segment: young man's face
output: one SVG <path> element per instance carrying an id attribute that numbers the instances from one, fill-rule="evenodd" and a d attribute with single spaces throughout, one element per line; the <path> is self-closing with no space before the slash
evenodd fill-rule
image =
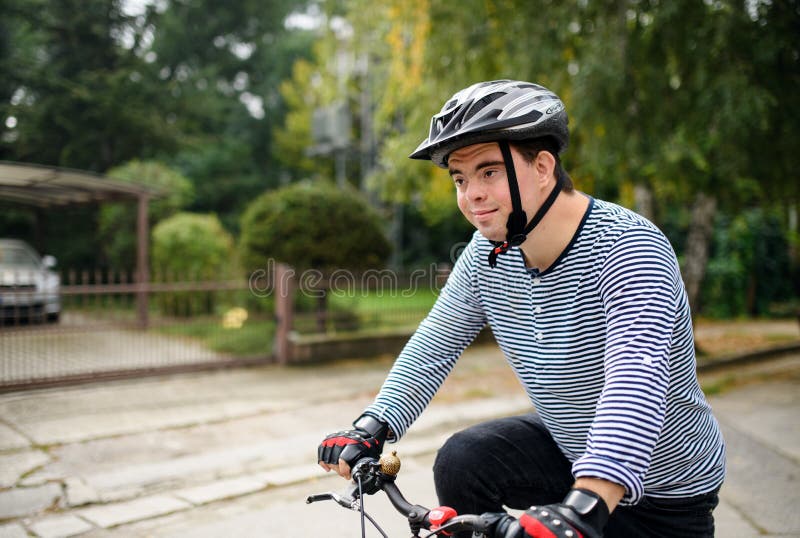
<path id="1" fill-rule="evenodd" d="M 476 144 L 453 151 L 448 158 L 448 168 L 457 190 L 457 200 L 459 208 L 466 218 L 486 238 L 495 241 L 502 241 L 506 239 L 508 217 L 513 210 L 504 161 L 498 143 L 491 142 Z M 535 202 L 531 198 L 531 188 L 524 188 L 532 171 L 531 164 L 526 162 L 512 146 L 511 150 L 521 194 L 523 207 L 527 212 Z"/>

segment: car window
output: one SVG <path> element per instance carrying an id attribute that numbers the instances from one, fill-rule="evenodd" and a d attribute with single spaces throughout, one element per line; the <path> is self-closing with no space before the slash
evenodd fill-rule
<path id="1" fill-rule="evenodd" d="M 23 248 L 12 246 L 0 246 L 0 264 L 22 266 L 39 266 L 39 260 L 29 251 Z"/>

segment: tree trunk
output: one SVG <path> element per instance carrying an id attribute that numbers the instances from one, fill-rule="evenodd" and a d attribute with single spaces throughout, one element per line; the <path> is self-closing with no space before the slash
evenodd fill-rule
<path id="1" fill-rule="evenodd" d="M 697 194 L 691 209 L 691 219 L 685 254 L 683 270 L 682 272 L 690 306 L 693 314 L 698 312 L 701 285 L 705 275 L 709 254 L 709 248 L 713 231 L 713 225 L 717 202 L 714 197 L 701 192 Z"/>
<path id="2" fill-rule="evenodd" d="M 634 185 L 633 193 L 634 195 L 634 203 L 635 211 L 640 215 L 646 218 L 652 222 L 655 222 L 655 217 L 653 203 L 653 197 L 651 189 L 645 184 L 638 183 Z"/>

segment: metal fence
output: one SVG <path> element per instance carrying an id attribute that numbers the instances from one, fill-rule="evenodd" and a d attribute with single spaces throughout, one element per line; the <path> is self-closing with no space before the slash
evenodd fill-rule
<path id="1" fill-rule="evenodd" d="M 61 276 L 62 284 L 58 290 L 60 312 L 47 316 L 39 305 L 28 305 L 26 298 L 32 291 L 8 285 L 2 291 L 2 299 L 6 304 L 0 324 L 0 389 L 6 390 L 126 376 L 221 367 L 271 360 L 274 325 L 273 305 L 269 299 L 260 299 L 250 294 L 247 279 L 219 281 L 184 277 L 137 283 L 130 272 L 69 271 Z"/>
<path id="2" fill-rule="evenodd" d="M 136 282 L 133 273 L 112 271 L 70 271 L 62 274 L 59 292 L 60 312 L 48 315 L 40 308 L 10 308 L 0 320 L 0 390 L 7 390 L 151 374 L 274 362 L 291 363 L 303 337 L 362 338 L 400 330 L 411 332 L 432 305 L 449 272 L 447 268 L 433 266 L 425 270 L 402 273 L 380 270 L 355 273 L 344 271 L 299 271 L 277 264 L 244 278 L 223 280 L 196 275 L 168 276 L 155 274 L 150 282 Z M 32 291 L 28 289 L 8 285 L 0 291 L 7 306 Z"/>

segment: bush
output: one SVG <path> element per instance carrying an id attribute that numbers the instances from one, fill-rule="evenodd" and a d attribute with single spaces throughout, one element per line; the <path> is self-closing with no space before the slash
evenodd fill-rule
<path id="1" fill-rule="evenodd" d="M 118 181 L 133 183 L 161 190 L 164 195 L 150 200 L 148 211 L 148 217 L 151 225 L 176 213 L 191 202 L 194 196 L 193 186 L 189 180 L 178 172 L 158 162 L 133 160 L 121 166 L 111 169 L 107 175 Z M 137 205 L 129 201 L 124 203 L 108 204 L 101 206 L 98 219 L 99 234 L 103 244 L 108 265 L 118 269 L 131 268 L 135 265 Z"/>
<path id="2" fill-rule="evenodd" d="M 233 239 L 223 228 L 216 216 L 185 213 L 179 213 L 155 225 L 153 232 L 152 264 L 155 280 L 174 281 L 221 280 L 238 274 L 234 256 Z M 172 292 L 159 295 L 157 303 L 162 312 L 167 315 L 189 316 L 201 313 L 213 313 L 216 301 L 216 292 Z"/>
<path id="3" fill-rule="evenodd" d="M 303 182 L 265 193 L 251 203 L 243 215 L 241 229 L 241 253 L 244 266 L 248 271 L 269 267 L 269 260 L 286 263 L 300 270 L 312 268 L 323 270 L 340 269 L 363 269 L 383 266 L 391 251 L 391 246 L 383 230 L 383 220 L 355 190 L 340 189 L 331 184 L 320 182 Z"/>
<path id="4" fill-rule="evenodd" d="M 791 299 L 796 292 L 793 288 L 788 239 L 781 223 L 781 216 L 775 211 L 754 208 L 742 212 L 732 217 L 723 215 L 719 216 L 716 223 L 712 247 L 712 256 L 709 262 L 701 296 L 703 314 L 712 317 L 727 318 L 741 316 L 762 316 L 771 314 L 771 305 Z"/>

